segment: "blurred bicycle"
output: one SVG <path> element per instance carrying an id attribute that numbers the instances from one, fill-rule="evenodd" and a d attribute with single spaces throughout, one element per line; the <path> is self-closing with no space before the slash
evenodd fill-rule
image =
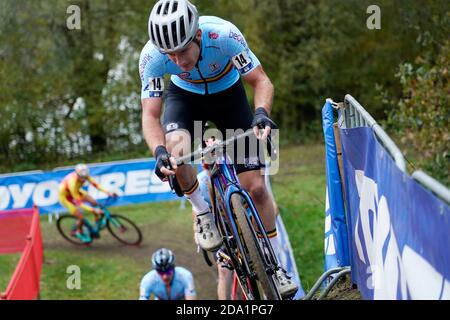
<path id="1" fill-rule="evenodd" d="M 115 239 L 126 245 L 139 245 L 142 241 L 142 235 L 141 231 L 137 225 L 127 217 L 117 214 L 112 214 L 107 207 L 112 204 L 118 198 L 114 197 L 108 197 L 102 204 L 99 202 L 99 208 L 103 210 L 104 213 L 99 220 L 94 223 L 89 222 L 86 218 L 83 218 L 83 222 L 82 229 L 83 237 L 77 236 L 77 223 L 78 219 L 76 216 L 69 214 L 65 214 L 59 217 L 56 223 L 59 233 L 69 242 L 76 245 L 90 245 L 94 239 L 99 239 L 102 230 L 107 229 Z"/>

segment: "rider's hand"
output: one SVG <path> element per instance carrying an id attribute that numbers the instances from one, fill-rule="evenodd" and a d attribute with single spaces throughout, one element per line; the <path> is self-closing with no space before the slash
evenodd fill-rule
<path id="1" fill-rule="evenodd" d="M 118 196 L 118 194 L 114 192 L 108 192 L 108 196 L 113 198 L 117 198 Z"/>
<path id="2" fill-rule="evenodd" d="M 170 155 L 167 150 L 164 146 L 160 145 L 155 150 L 156 165 L 155 172 L 158 177 L 163 181 L 167 180 L 167 176 L 171 175 L 175 175 L 175 174 L 177 167 L 176 163 L 175 158 Z"/>
<path id="3" fill-rule="evenodd" d="M 251 125 L 256 136 L 259 139 L 265 140 L 269 134 L 272 128 L 273 129 L 277 129 L 278 127 L 274 121 L 270 118 L 265 108 L 261 107 L 260 107 L 255 110 L 254 118 L 253 121 Z M 264 129 L 264 131 L 262 135 L 261 136 L 259 131 L 260 129 Z"/>
<path id="4" fill-rule="evenodd" d="M 102 209 L 98 208 L 95 208 L 94 211 L 95 214 L 99 215 L 103 215 L 103 213 L 104 213 Z"/>

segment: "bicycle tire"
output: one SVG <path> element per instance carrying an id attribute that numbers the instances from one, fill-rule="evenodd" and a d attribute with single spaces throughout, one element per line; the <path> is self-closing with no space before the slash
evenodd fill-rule
<path id="1" fill-rule="evenodd" d="M 244 266 L 240 263 L 238 259 L 234 257 L 232 246 L 230 242 L 224 240 L 223 243 L 225 250 L 230 256 L 231 264 L 234 268 L 234 273 L 239 275 L 237 279 L 244 279 L 241 277 L 245 277 L 246 285 L 241 282 L 243 280 L 238 280 L 241 289 L 244 295 L 249 296 L 249 300 L 254 300 L 253 296 L 253 292 L 251 292 L 251 288 L 247 280 L 248 278 L 244 270 Z M 223 203 L 219 200 L 223 198 L 218 194 L 216 189 L 214 189 L 215 195 L 215 204 L 214 208 L 215 214 L 215 221 L 222 237 L 229 239 L 232 233 L 227 223 L 224 219 L 220 216 L 224 214 L 224 209 Z"/>
<path id="2" fill-rule="evenodd" d="M 64 220 L 74 220 L 75 225 L 78 219 L 78 218 L 72 215 L 71 215 L 66 214 L 59 217 L 56 222 L 58 232 L 60 233 L 62 237 L 71 243 L 76 245 L 83 246 L 89 245 L 92 243 L 93 239 L 94 238 L 90 237 L 91 241 L 89 242 L 83 242 L 79 239 L 78 238 L 66 233 L 66 232 L 62 226 Z"/>
<path id="3" fill-rule="evenodd" d="M 107 219 L 107 228 L 113 237 L 117 239 L 120 242 L 126 245 L 139 245 L 142 241 L 142 234 L 138 226 L 132 221 L 130 219 L 120 215 L 115 214 L 111 214 L 111 219 Z M 117 231 L 116 226 L 112 225 L 112 219 L 116 219 L 117 222 L 118 220 L 123 227 L 123 223 L 120 222 L 120 220 L 126 221 L 135 231 L 137 235 L 137 239 L 134 241 L 128 241 L 121 236 L 120 235 Z"/>
<path id="4" fill-rule="evenodd" d="M 231 201 L 243 239 L 252 263 L 254 271 L 265 295 L 266 295 L 267 300 L 280 300 L 280 297 L 270 275 L 268 275 L 264 266 L 264 259 L 258 243 L 254 236 L 253 224 L 247 218 L 246 210 L 244 208 L 241 201 L 241 196 L 235 193 L 231 197 Z M 263 299 L 263 296 L 258 298 Z"/>

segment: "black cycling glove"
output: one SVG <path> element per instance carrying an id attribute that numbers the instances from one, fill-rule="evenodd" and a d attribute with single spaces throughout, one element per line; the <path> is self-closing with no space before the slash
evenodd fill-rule
<path id="1" fill-rule="evenodd" d="M 251 125 L 253 129 L 253 127 L 257 126 L 262 129 L 263 129 L 267 126 L 268 126 L 272 129 L 277 129 L 278 127 L 275 122 L 271 119 L 270 118 L 265 108 L 261 107 L 258 107 L 255 111 L 254 117 Z"/>
<path id="2" fill-rule="evenodd" d="M 159 145 L 155 150 L 154 154 L 156 159 L 156 165 L 155 172 L 158 177 L 163 181 L 166 177 L 166 175 L 165 175 L 160 171 L 162 167 L 171 168 L 170 160 L 169 160 L 171 156 L 168 152 L 165 146 Z"/>

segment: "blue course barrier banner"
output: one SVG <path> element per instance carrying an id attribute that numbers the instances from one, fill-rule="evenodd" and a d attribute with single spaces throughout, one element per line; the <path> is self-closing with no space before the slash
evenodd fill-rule
<path id="1" fill-rule="evenodd" d="M 298 290 L 293 298 L 295 300 L 302 299 L 305 295 L 301 282 L 297 267 L 290 242 L 289 237 L 284 225 L 281 215 L 279 213 L 276 220 L 276 225 L 278 236 L 279 246 L 276 252 L 277 258 L 282 267 L 285 269 L 292 278 L 292 279 L 297 285 L 299 289 Z"/>
<path id="2" fill-rule="evenodd" d="M 348 266 L 350 263 L 349 258 L 348 239 L 346 219 L 342 192 L 342 188 L 339 170 L 333 125 L 334 121 L 333 108 L 330 100 L 327 100 L 322 110 L 323 131 L 324 133 L 326 157 L 326 174 L 327 182 L 325 222 L 325 260 L 324 267 L 325 271 L 337 267 Z"/>
<path id="3" fill-rule="evenodd" d="M 444 203 L 398 168 L 381 144 L 377 141 L 371 128 L 341 129 L 346 187 L 346 200 L 349 223 L 350 237 L 352 278 L 357 284 L 360 291 L 365 299 L 450 299 L 450 207 Z"/>
<path id="4" fill-rule="evenodd" d="M 154 159 L 135 160 L 103 163 L 89 165 L 90 173 L 94 180 L 106 189 L 117 193 L 120 197 L 113 205 L 121 205 L 145 202 L 176 200 L 177 198 L 171 191 L 167 182 L 163 183 L 154 173 L 155 163 Z M 66 211 L 59 203 L 58 187 L 63 178 L 74 170 L 73 168 L 62 168 L 49 172 L 25 173 L 0 176 L 0 210 L 31 208 L 34 204 L 38 206 L 41 213 L 54 213 Z M 104 193 L 99 191 L 86 182 L 85 190 L 96 199 L 101 200 L 108 196 Z"/>

